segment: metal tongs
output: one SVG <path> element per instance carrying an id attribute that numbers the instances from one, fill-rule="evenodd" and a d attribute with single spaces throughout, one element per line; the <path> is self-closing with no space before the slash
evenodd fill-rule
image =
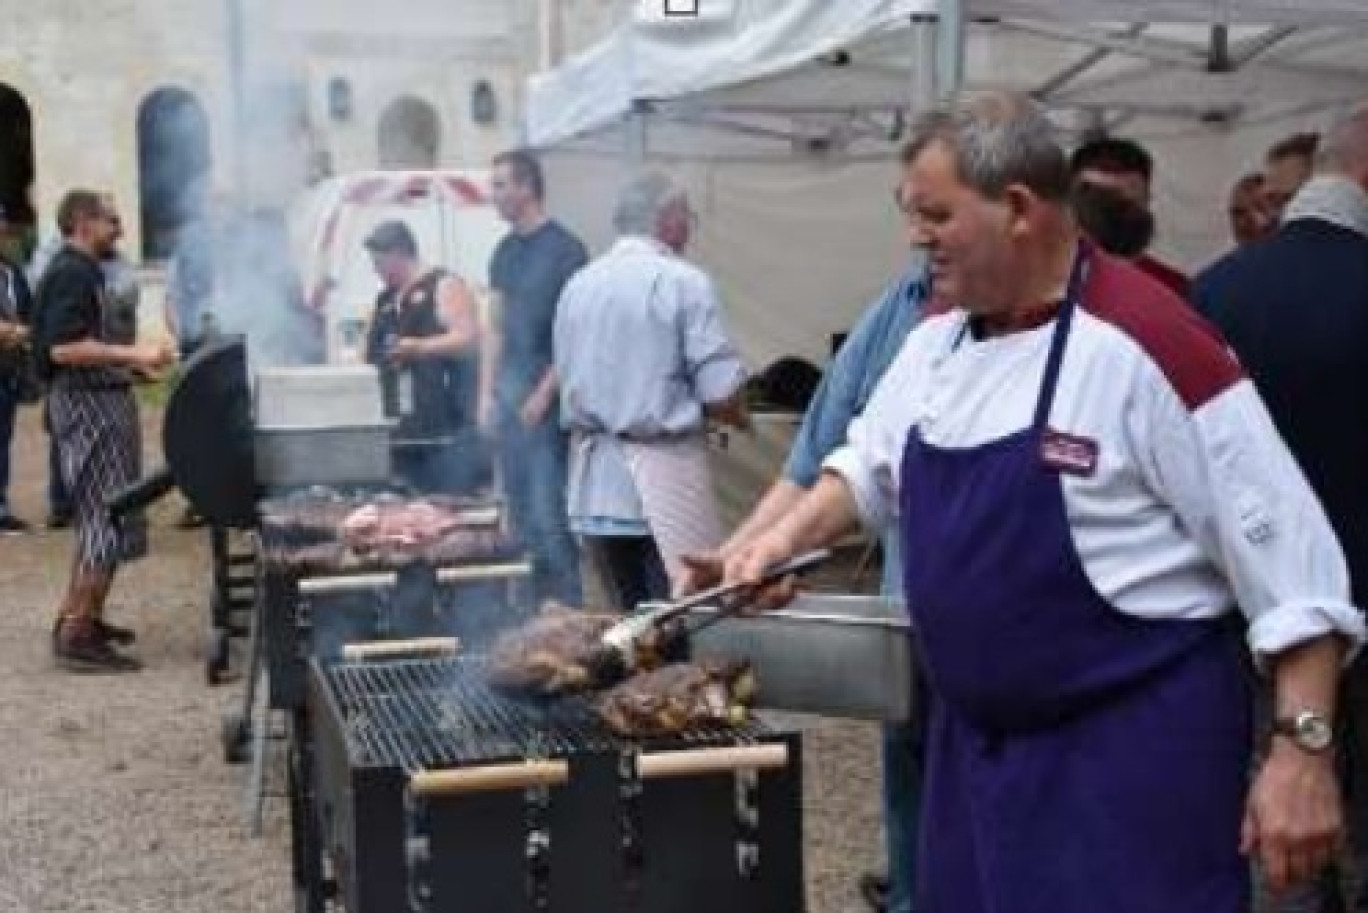
<path id="1" fill-rule="evenodd" d="M 634 613 L 611 627 L 601 637 L 601 650 L 591 663 L 596 680 L 621 677 L 634 668 L 636 650 L 642 642 L 667 630 L 674 621 L 698 608 L 716 604 L 717 612 L 696 626 L 696 630 L 738 613 L 750 604 L 748 600 L 731 598 L 751 589 L 778 582 L 791 575 L 806 572 L 826 561 L 832 554 L 829 549 L 816 549 L 770 566 L 754 583 L 727 583 L 712 587 L 680 600 L 652 606 Z"/>

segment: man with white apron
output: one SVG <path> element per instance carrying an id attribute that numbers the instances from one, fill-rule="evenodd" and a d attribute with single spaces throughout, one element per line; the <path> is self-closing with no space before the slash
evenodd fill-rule
<path id="1" fill-rule="evenodd" d="M 728 566 L 730 580 L 751 581 L 770 562 L 835 538 L 856 519 L 898 514 L 905 545 L 904 580 L 931 691 L 917 910 L 935 913 L 1246 913 L 1250 903 L 1249 855 L 1256 855 L 1275 891 L 1313 874 L 1335 851 L 1341 824 L 1331 741 L 1335 680 L 1347 653 L 1363 639 L 1363 619 L 1350 603 L 1344 558 L 1322 511 L 1254 390 L 1218 337 L 1162 286 L 1081 240 L 1067 210 L 1068 170 L 1047 118 L 1027 99 L 995 95 L 921 119 L 904 154 L 909 221 L 930 258 L 934 293 L 944 306 L 915 329 L 824 476 L 794 512 Z M 1279 723 L 1267 761 L 1250 787 L 1250 666 L 1240 646 L 1241 633 L 1275 685 Z"/>
<path id="2" fill-rule="evenodd" d="M 720 304 L 708 276 L 679 257 L 690 238 L 694 217 L 682 188 L 664 175 L 645 174 L 625 186 L 614 215 L 619 238 L 610 250 L 570 278 L 556 311 L 553 346 L 562 399 L 562 422 L 573 433 L 568 500 L 572 531 L 581 536 L 620 608 L 669 596 L 681 574 L 680 556 L 710 550 L 722 542 L 708 459 L 704 424 L 710 419 L 745 425 L 741 391 L 746 372 L 722 325 Z"/>

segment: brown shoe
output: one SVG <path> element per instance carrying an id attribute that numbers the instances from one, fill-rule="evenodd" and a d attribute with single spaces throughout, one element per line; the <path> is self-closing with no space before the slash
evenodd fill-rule
<path id="1" fill-rule="evenodd" d="M 107 622 L 102 619 L 96 619 L 94 623 L 96 632 L 103 640 L 118 646 L 129 646 L 135 643 L 137 639 L 136 633 L 131 629 Z"/>
<path id="2" fill-rule="evenodd" d="M 77 622 L 63 625 L 54 642 L 54 656 L 58 667 L 70 672 L 95 674 L 135 672 L 141 670 L 142 664 L 137 659 L 120 654 L 100 635 L 93 624 Z"/>

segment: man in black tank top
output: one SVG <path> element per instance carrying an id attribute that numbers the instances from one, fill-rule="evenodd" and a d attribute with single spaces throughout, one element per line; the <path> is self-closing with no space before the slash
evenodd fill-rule
<path id="1" fill-rule="evenodd" d="M 367 360 L 379 368 L 387 413 L 399 421 L 395 441 L 395 465 L 400 477 L 422 492 L 469 493 L 489 483 L 489 462 L 481 443 L 476 418 L 479 372 L 478 358 L 480 330 L 475 303 L 463 280 L 439 268 L 427 268 L 419 261 L 416 241 L 405 223 L 392 221 L 380 224 L 364 242 L 384 287 L 379 295 L 367 339 Z"/>

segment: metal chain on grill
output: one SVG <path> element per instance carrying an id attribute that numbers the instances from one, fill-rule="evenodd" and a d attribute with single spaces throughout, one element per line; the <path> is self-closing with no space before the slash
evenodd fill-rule
<path id="1" fill-rule="evenodd" d="M 753 879 L 758 876 L 761 864 L 760 817 L 759 795 L 760 775 L 757 770 L 738 770 L 734 776 L 735 792 L 734 820 L 738 874 L 744 879 Z"/>
<path id="2" fill-rule="evenodd" d="M 383 587 L 373 591 L 371 604 L 374 621 L 374 638 L 379 639 L 385 639 L 396 635 L 395 626 L 395 606 L 397 599 L 395 591 L 397 588 Z"/>
<path id="3" fill-rule="evenodd" d="M 525 856 L 527 868 L 527 894 L 532 911 L 548 911 L 551 906 L 551 852 L 552 834 L 550 826 L 550 814 L 552 798 L 551 787 L 547 785 L 529 787 L 524 793 L 524 808 L 526 837 Z M 548 747 L 539 733 L 535 733 L 529 744 L 528 759 L 534 761 L 548 758 L 550 754 Z"/>
<path id="4" fill-rule="evenodd" d="M 643 875 L 646 863 L 644 845 L 644 818 L 642 804 L 644 789 L 637 762 L 638 754 L 635 750 L 624 748 L 618 754 L 619 807 L 621 842 L 624 865 L 626 893 L 631 906 L 636 907 L 643 889 Z"/>

